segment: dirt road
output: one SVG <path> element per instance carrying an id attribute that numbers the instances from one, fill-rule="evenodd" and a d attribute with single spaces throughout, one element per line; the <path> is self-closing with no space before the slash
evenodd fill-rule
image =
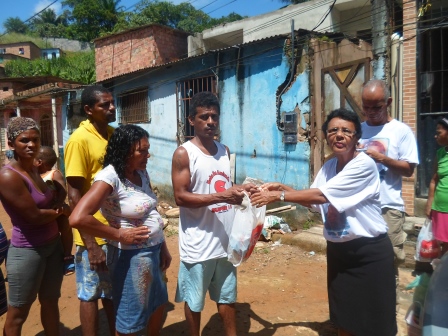
<path id="1" fill-rule="evenodd" d="M 255 250 L 250 259 L 238 268 L 238 288 L 237 325 L 238 335 L 280 336 L 307 335 L 336 336 L 335 330 L 328 320 L 328 312 L 326 286 L 326 259 L 324 255 L 313 254 L 294 246 L 284 245 L 274 246 L 268 243 L 261 243 Z M 188 335 L 182 305 L 174 302 L 179 259 L 177 234 L 172 234 L 166 239 L 173 258 L 172 266 L 168 271 L 169 304 L 162 335 L 167 336 Z M 79 305 L 76 295 L 75 276 L 64 277 L 61 299 L 59 303 L 61 318 L 61 335 L 74 336 L 81 335 L 79 323 Z M 223 336 L 221 322 L 213 302 L 207 299 L 201 322 L 202 336 Z M 23 330 L 23 335 L 44 335 L 39 316 L 40 305 L 35 301 Z M 403 321 L 403 315 L 407 308 L 410 293 L 403 291 L 404 303 L 400 310 L 399 319 L 400 335 L 404 335 L 405 325 Z M 0 219 L 9 238 L 12 230 L 8 219 L 0 208 Z M 402 271 L 402 286 L 410 282 L 412 278 L 410 271 Z M 101 309 L 101 336 L 108 335 L 103 311 Z M 5 315 L 0 318 L 0 328 L 4 323 Z"/>

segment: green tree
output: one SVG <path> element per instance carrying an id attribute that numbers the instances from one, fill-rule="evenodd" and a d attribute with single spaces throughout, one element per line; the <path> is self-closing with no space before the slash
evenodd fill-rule
<path id="1" fill-rule="evenodd" d="M 182 30 L 191 33 L 199 32 L 203 30 L 225 22 L 230 22 L 243 19 L 244 17 L 233 12 L 227 16 L 217 19 L 211 17 L 204 12 L 196 9 L 189 2 L 184 2 L 177 5 L 167 1 L 149 0 L 142 0 L 136 7 L 135 12 L 122 16 L 120 22 L 114 31 L 118 31 L 124 29 L 143 25 L 153 23 L 159 24 Z"/>
<path id="2" fill-rule="evenodd" d="M 32 31 L 36 33 L 41 37 L 63 37 L 66 35 L 67 21 L 67 11 L 60 15 L 57 15 L 53 9 L 49 8 L 40 13 L 38 16 L 31 21 L 31 27 Z"/>
<path id="3" fill-rule="evenodd" d="M 120 0 L 62 0 L 62 5 L 67 8 L 69 12 L 68 21 L 70 24 L 68 28 L 68 35 L 73 38 L 80 40 L 89 42 L 105 33 L 112 31 L 119 18 L 122 8 L 118 6 Z"/>
<path id="4" fill-rule="evenodd" d="M 28 26 L 18 17 L 8 17 L 3 24 L 4 27 L 6 31 L 6 33 L 15 33 L 24 34 L 28 32 Z"/>

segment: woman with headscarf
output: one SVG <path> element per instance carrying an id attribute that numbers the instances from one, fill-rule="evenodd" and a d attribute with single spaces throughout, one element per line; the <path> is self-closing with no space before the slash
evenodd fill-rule
<path id="1" fill-rule="evenodd" d="M 11 239 L 6 266 L 8 273 L 9 294 L 8 309 L 4 328 L 5 336 L 20 335 L 22 326 L 26 319 L 32 304 L 38 294 L 41 307 L 41 316 L 42 322 L 46 335 L 58 335 L 59 325 L 58 302 L 62 280 L 63 255 L 56 218 L 62 214 L 69 215 L 68 208 L 52 209 L 53 199 L 53 194 L 42 180 L 34 165 L 34 159 L 40 149 L 40 132 L 33 119 L 21 117 L 11 118 L 7 128 L 8 145 L 14 154 L 14 159 L 0 170 L 0 199 L 11 220 L 13 226 Z"/>
<path id="2" fill-rule="evenodd" d="M 53 193 L 42 179 L 34 164 L 34 160 L 40 150 L 40 132 L 34 120 L 30 118 L 17 117 L 11 119 L 7 127 L 8 145 L 14 153 L 14 159 L 0 170 L 0 199 L 13 224 L 11 241 L 6 264 L 9 288 L 8 297 L 8 310 L 4 327 L 4 335 L 9 336 L 16 336 L 21 334 L 22 327 L 27 317 L 32 304 L 38 295 L 41 306 L 41 320 L 46 336 L 59 336 L 59 317 L 58 302 L 63 276 L 63 250 L 56 218 L 62 215 L 68 216 L 70 212 L 68 206 L 53 209 Z"/>
<path id="3" fill-rule="evenodd" d="M 252 204 L 260 206 L 279 201 L 293 202 L 306 206 L 311 206 L 321 213 L 324 224 L 324 235 L 327 241 L 327 282 L 329 302 L 330 319 L 338 328 L 338 336 L 360 335 L 367 336 L 394 336 L 397 331 L 395 311 L 395 292 L 394 254 L 391 242 L 387 235 L 387 226 L 381 214 L 379 195 L 380 181 L 375 162 L 363 152 L 357 151 L 357 144 L 362 134 L 361 126 L 358 116 L 354 112 L 341 108 L 331 112 L 322 127 L 328 145 L 335 156 L 326 162 L 318 173 L 309 190 L 297 190 L 280 183 L 268 183 L 262 186 L 260 190 L 250 190 L 254 193 L 251 197 Z"/>

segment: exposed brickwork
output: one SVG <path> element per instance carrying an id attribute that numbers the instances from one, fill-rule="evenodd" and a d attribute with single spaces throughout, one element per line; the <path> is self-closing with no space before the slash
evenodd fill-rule
<path id="1" fill-rule="evenodd" d="M 20 42 L 18 43 L 14 43 L 0 44 L 0 49 L 5 49 L 5 53 L 9 56 L 4 56 L 6 60 L 18 58 L 35 59 L 41 57 L 41 51 L 38 46 L 31 42 Z M 5 63 L 1 63 L 0 66 L 3 67 Z"/>
<path id="2" fill-rule="evenodd" d="M 101 81 L 113 77 L 132 72 L 137 70 L 159 65 L 187 57 L 187 33 L 167 27 L 159 25 L 147 25 L 137 29 L 133 29 L 117 34 L 95 40 L 96 76 L 97 81 Z"/>
<path id="3" fill-rule="evenodd" d="M 13 90 L 13 83 L 4 81 L 0 83 L 0 100 L 13 95 L 14 91 Z"/>
<path id="4" fill-rule="evenodd" d="M 417 67 L 416 58 L 417 52 L 416 47 L 417 39 L 415 38 L 416 34 L 417 2 L 403 2 L 403 35 L 404 39 L 403 48 L 403 122 L 410 126 L 416 135 L 417 96 L 417 81 L 416 83 Z M 403 184 L 402 193 L 405 204 L 406 211 L 408 215 L 413 216 L 414 212 L 415 184 L 415 178 L 413 177 L 403 179 Z"/>

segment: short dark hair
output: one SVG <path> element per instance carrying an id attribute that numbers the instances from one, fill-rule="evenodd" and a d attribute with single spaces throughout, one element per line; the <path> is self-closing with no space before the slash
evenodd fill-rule
<path id="1" fill-rule="evenodd" d="M 57 156 L 55 152 L 52 147 L 46 146 L 41 146 L 36 158 L 41 160 L 46 164 L 51 165 L 49 166 L 54 166 L 57 161 Z"/>
<path id="2" fill-rule="evenodd" d="M 360 139 L 362 135 L 362 131 L 361 124 L 359 117 L 356 113 L 345 108 L 340 108 L 332 111 L 331 111 L 326 120 L 322 126 L 322 132 L 323 130 L 325 136 L 327 136 L 327 131 L 329 122 L 334 118 L 339 118 L 348 121 L 352 122 L 354 124 L 356 133 L 355 136 L 359 139 Z"/>
<path id="3" fill-rule="evenodd" d="M 106 94 L 110 93 L 110 91 L 104 87 L 100 85 L 91 85 L 84 88 L 84 89 L 81 95 L 81 109 L 84 110 L 84 106 L 86 106 L 93 107 L 98 101 L 98 95 L 101 94 L 106 93 Z"/>
<path id="4" fill-rule="evenodd" d="M 202 92 L 195 94 L 192 98 L 190 102 L 189 111 L 189 116 L 193 117 L 194 118 L 197 113 L 197 108 L 200 107 L 205 107 L 209 108 L 211 107 L 215 107 L 219 115 L 220 113 L 220 106 L 218 98 L 212 93 L 210 92 Z"/>
<path id="5" fill-rule="evenodd" d="M 134 149 L 134 144 L 143 138 L 149 138 L 148 132 L 139 126 L 131 124 L 125 124 L 127 125 L 122 125 L 116 128 L 109 140 L 106 149 L 106 153 L 103 162 L 103 169 L 109 165 L 113 166 L 120 180 L 124 183 L 125 179 L 125 172 L 127 161 L 131 156 Z"/>
<path id="6" fill-rule="evenodd" d="M 437 122 L 437 125 L 441 125 L 445 130 L 448 130 L 448 118 L 443 118 Z"/>

